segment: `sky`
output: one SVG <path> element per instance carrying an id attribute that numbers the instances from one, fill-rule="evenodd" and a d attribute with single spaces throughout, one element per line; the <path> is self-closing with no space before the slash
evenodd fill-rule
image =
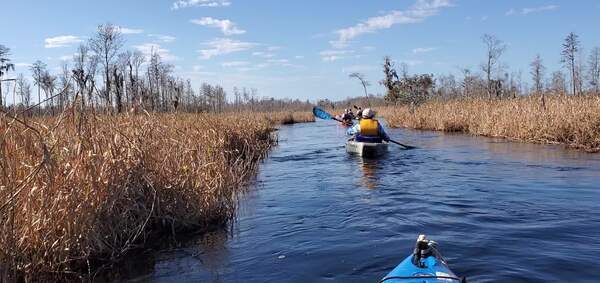
<path id="1" fill-rule="evenodd" d="M 549 70 L 559 70 L 561 43 L 570 31 L 578 34 L 585 51 L 600 45 L 600 0 L 559 1 L 535 0 L 529 1 L 501 0 L 371 0 L 367 1 L 327 0 L 105 0 L 101 1 L 83 0 L 2 0 L 0 4 L 3 20 L 0 29 L 0 43 L 10 48 L 17 69 L 5 78 L 21 73 L 29 76 L 28 65 L 39 59 L 48 64 L 50 70 L 58 73 L 64 60 L 71 60 L 77 46 L 93 35 L 98 24 L 110 23 L 120 27 L 126 41 L 124 49 L 139 50 L 147 54 L 156 49 L 164 60 L 176 66 L 176 75 L 191 79 L 196 88 L 203 82 L 219 84 L 231 92 L 234 86 L 258 89 L 259 95 L 280 98 L 318 99 L 325 98 L 336 100 L 363 95 L 362 85 L 348 77 L 348 73 L 361 72 L 371 83 L 369 93 L 381 94 L 385 91 L 379 83 L 383 76 L 381 65 L 385 56 L 390 56 L 398 65 L 405 62 L 410 73 L 453 74 L 459 76 L 462 67 L 478 71 L 486 53 L 481 38 L 484 33 L 493 34 L 506 43 L 508 48 L 500 60 L 512 72 L 522 71 L 524 80 L 530 80 L 529 64 L 538 52 Z"/>

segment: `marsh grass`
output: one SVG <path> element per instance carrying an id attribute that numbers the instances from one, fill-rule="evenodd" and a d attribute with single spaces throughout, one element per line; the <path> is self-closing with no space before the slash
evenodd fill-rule
<path id="1" fill-rule="evenodd" d="M 544 108 L 538 95 L 513 99 L 494 100 L 486 99 L 466 99 L 443 101 L 430 101 L 420 106 L 413 108 L 406 106 L 390 107 L 382 109 L 381 113 L 391 127 L 404 127 L 418 129 L 452 132 L 461 132 L 476 135 L 505 138 L 518 141 L 538 143 L 560 144 L 593 152 L 600 151 L 600 96 L 546 96 L 546 107 Z"/>
<path id="2" fill-rule="evenodd" d="M 0 120 L 0 280 L 14 280 L 19 276 L 27 281 L 50 280 L 71 274 L 77 279 L 80 273 L 91 272 L 99 264 L 116 261 L 129 251 L 143 246 L 150 239 L 187 230 L 201 230 L 216 225 L 221 225 L 234 217 L 238 193 L 254 176 L 259 162 L 268 152 L 275 141 L 272 134 L 274 125 L 295 121 L 308 121 L 308 115 L 283 113 L 269 114 L 151 114 L 108 116 L 84 115 L 64 112 L 61 116 L 31 119 L 24 124 L 5 115 Z"/>

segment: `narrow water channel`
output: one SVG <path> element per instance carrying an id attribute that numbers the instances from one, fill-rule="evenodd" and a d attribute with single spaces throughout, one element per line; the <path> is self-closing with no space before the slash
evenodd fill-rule
<path id="1" fill-rule="evenodd" d="M 406 151 L 391 147 L 388 155 L 377 160 L 366 160 L 346 154 L 344 147 L 344 129 L 333 123 L 321 121 L 316 123 L 281 127 L 279 145 L 261 167 L 256 184 L 241 201 L 237 220 L 228 231 L 218 231 L 199 236 L 179 247 L 161 251 L 152 256 L 129 282 L 376 282 L 411 252 L 417 235 L 423 234 L 440 243 L 441 250 L 455 273 L 468 277 L 469 282 L 600 282 L 600 155 L 584 153 L 556 146 L 532 145 L 470 136 L 392 129 L 390 135 L 419 149 Z"/>

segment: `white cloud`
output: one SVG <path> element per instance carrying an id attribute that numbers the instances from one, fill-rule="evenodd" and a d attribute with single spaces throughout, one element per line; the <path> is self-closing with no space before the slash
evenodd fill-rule
<path id="1" fill-rule="evenodd" d="M 177 10 L 182 8 L 193 7 L 223 7 L 230 6 L 231 2 L 227 0 L 180 0 L 174 2 L 171 8 L 173 10 Z"/>
<path id="2" fill-rule="evenodd" d="M 289 63 L 289 60 L 285 59 L 271 59 L 266 61 L 269 63 L 276 64 L 285 64 Z"/>
<path id="3" fill-rule="evenodd" d="M 326 50 L 319 53 L 323 61 L 330 62 L 331 62 L 347 58 L 348 57 L 354 53 L 354 51 L 352 50 Z"/>
<path id="4" fill-rule="evenodd" d="M 15 66 L 18 67 L 27 67 L 27 68 L 31 66 L 33 64 L 29 63 L 16 63 Z"/>
<path id="5" fill-rule="evenodd" d="M 267 50 L 273 52 L 271 51 L 276 51 L 281 50 L 281 47 L 279 46 L 269 46 L 267 49 Z"/>
<path id="6" fill-rule="evenodd" d="M 135 46 L 133 47 L 143 53 L 146 57 L 146 58 L 150 58 L 152 51 L 156 53 L 160 56 L 162 60 L 167 61 L 177 61 L 182 59 L 174 55 L 167 49 L 162 48 L 159 44 L 153 43 L 146 43 L 144 44 Z"/>
<path id="7" fill-rule="evenodd" d="M 238 67 L 245 66 L 249 65 L 249 62 L 245 61 L 231 61 L 229 62 L 225 62 L 220 65 L 223 67 Z"/>
<path id="8" fill-rule="evenodd" d="M 140 34 L 144 32 L 144 30 L 142 29 L 135 29 L 124 27 L 119 27 L 120 32 L 125 35 L 134 34 Z"/>
<path id="9" fill-rule="evenodd" d="M 353 39 L 365 33 L 373 33 L 379 30 L 391 28 L 393 25 L 400 24 L 412 24 L 421 22 L 430 17 L 438 14 L 441 9 L 452 6 L 450 0 L 417 0 L 415 4 L 405 11 L 392 11 L 384 15 L 370 18 L 354 26 L 338 30 L 335 32 L 338 36 L 337 40 L 330 42 L 335 48 L 344 48 Z"/>
<path id="10" fill-rule="evenodd" d="M 525 15 L 541 12 L 555 10 L 559 8 L 559 6 L 555 5 L 548 5 L 544 6 L 534 7 L 528 8 L 524 8 L 519 11 L 515 10 L 516 9 L 511 9 L 505 13 L 505 15 L 510 16 L 518 14 Z"/>
<path id="11" fill-rule="evenodd" d="M 306 57 L 302 55 L 298 55 L 294 57 L 296 58 L 294 59 L 303 59 Z"/>
<path id="12" fill-rule="evenodd" d="M 217 56 L 237 52 L 244 51 L 253 48 L 258 44 L 248 42 L 244 42 L 225 38 L 218 38 L 203 44 L 209 48 L 199 50 L 201 60 L 202 59 L 209 59 L 215 56 Z"/>
<path id="13" fill-rule="evenodd" d="M 275 57 L 275 54 L 266 52 L 258 51 L 257 52 L 253 52 L 252 55 L 255 56 L 265 58 L 271 58 Z"/>
<path id="14" fill-rule="evenodd" d="M 147 36 L 154 38 L 158 41 L 164 43 L 170 43 L 176 40 L 176 37 L 171 36 L 167 35 L 155 34 L 150 34 Z"/>
<path id="15" fill-rule="evenodd" d="M 420 47 L 412 50 L 412 51 L 414 54 L 425 53 L 430 52 L 436 50 L 436 48 L 434 47 Z"/>
<path id="16" fill-rule="evenodd" d="M 195 19 L 191 20 L 192 23 L 204 26 L 214 27 L 215 28 L 219 28 L 226 36 L 242 34 L 246 33 L 246 31 L 238 28 L 235 23 L 227 19 L 222 20 L 209 17 L 204 17 L 200 19 Z"/>
<path id="17" fill-rule="evenodd" d="M 62 35 L 64 36 L 59 36 L 47 38 L 45 40 L 45 48 L 51 48 L 68 47 L 74 44 L 79 43 L 83 41 L 83 39 L 77 36 L 69 35 Z"/>

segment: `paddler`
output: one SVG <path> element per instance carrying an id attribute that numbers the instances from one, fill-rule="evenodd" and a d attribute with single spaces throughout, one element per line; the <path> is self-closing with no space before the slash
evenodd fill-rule
<path id="1" fill-rule="evenodd" d="M 353 125 L 353 116 L 350 109 L 345 109 L 343 115 L 342 113 L 341 119 L 345 124 L 349 125 Z"/>
<path id="2" fill-rule="evenodd" d="M 347 134 L 354 136 L 355 141 L 359 142 L 363 142 L 380 143 L 385 140 L 387 143 L 390 139 L 383 127 L 378 120 L 374 119 L 375 113 L 372 109 L 367 108 L 362 111 L 362 119 L 360 119 L 359 123 L 355 125 L 347 130 Z"/>

